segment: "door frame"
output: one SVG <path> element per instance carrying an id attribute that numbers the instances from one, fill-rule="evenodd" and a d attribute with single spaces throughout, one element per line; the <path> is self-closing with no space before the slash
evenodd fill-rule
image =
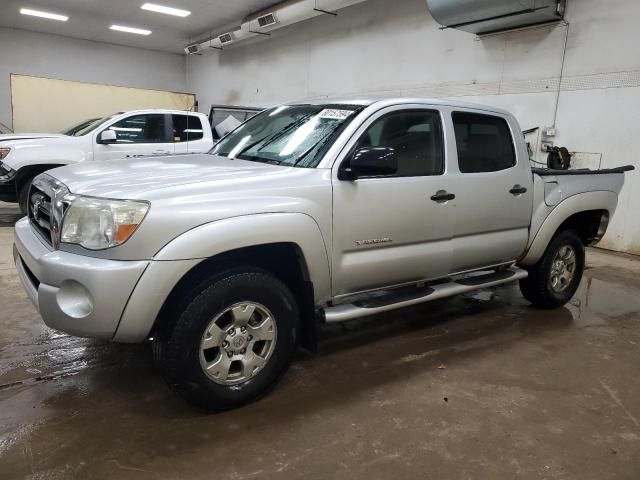
<path id="1" fill-rule="evenodd" d="M 331 164 L 331 178 L 332 184 L 347 181 L 338 179 L 341 166 L 351 152 L 356 143 L 372 124 L 380 118 L 390 113 L 402 111 L 418 111 L 423 110 L 439 113 L 444 144 L 443 153 L 444 168 L 442 174 L 424 177 L 448 178 L 453 165 L 457 172 L 457 155 L 452 156 L 456 149 L 455 139 L 450 141 L 453 134 L 450 111 L 451 107 L 445 105 L 424 103 L 401 103 L 399 104 L 385 105 L 378 109 L 370 112 L 368 116 L 360 121 L 356 129 L 351 132 L 349 137 L 342 142 L 342 146 Z M 363 290 L 341 294 L 336 294 L 335 262 L 337 253 L 336 242 L 336 232 L 335 225 L 332 220 L 331 235 L 331 245 L 329 250 L 330 260 L 331 284 L 332 298 L 337 299 L 365 293 L 394 288 L 447 277 L 448 275 L 424 278 L 391 284 Z M 385 177 L 373 178 L 363 178 L 362 181 L 373 181 L 386 178 Z M 334 202 L 332 202 L 332 218 L 334 218 Z M 421 178 L 419 177 L 398 177 L 398 179 L 407 178 Z M 455 209 L 451 208 L 451 215 L 455 214 Z M 425 200 L 430 201 L 426 191 Z M 456 159 L 455 166 L 452 159 Z M 451 206 L 456 205 L 452 202 Z"/>
<path id="2" fill-rule="evenodd" d="M 125 116 L 121 116 L 100 127 L 93 132 L 92 145 L 93 158 L 95 159 L 97 153 L 96 148 L 99 146 L 104 147 L 108 147 L 112 145 L 124 145 L 119 143 L 111 144 L 103 144 L 99 141 L 101 133 L 107 130 L 112 126 L 120 122 L 136 116 L 149 115 L 162 115 L 164 118 L 164 130 L 165 142 L 133 142 L 125 145 L 131 145 L 134 151 L 134 146 L 139 145 L 151 146 L 156 145 L 173 145 L 173 151 L 169 151 L 168 154 L 171 154 L 175 152 L 175 144 L 172 133 L 173 131 L 173 120 L 171 114 L 155 112 L 138 112 L 136 113 L 131 113 Z M 133 155 L 126 155 L 121 158 L 133 158 L 146 156 L 150 156 L 152 154 L 135 154 Z"/>
<path id="3" fill-rule="evenodd" d="M 526 168 L 528 173 L 525 177 L 526 181 L 520 182 L 528 189 L 531 200 L 531 206 L 528 218 L 530 227 L 530 221 L 533 211 L 533 180 L 529 168 L 528 156 L 523 158 L 522 152 L 526 150 L 525 140 L 514 117 L 510 114 L 505 112 L 485 110 L 480 106 L 448 106 L 444 121 L 448 124 L 451 135 L 447 140 L 450 150 L 451 168 L 450 172 L 453 178 L 461 183 L 471 182 L 473 178 L 488 178 L 497 177 L 510 170 L 521 172 Z M 498 118 L 504 120 L 508 127 L 514 151 L 515 163 L 511 168 L 501 170 L 484 172 L 460 172 L 457 144 L 453 119 L 453 113 L 467 113 L 481 116 Z M 512 264 L 518 258 L 507 261 L 491 262 L 483 265 L 464 267 L 457 270 L 451 275 L 457 275 L 490 268 Z M 452 241 L 456 244 L 458 239 L 470 236 L 478 238 L 481 232 L 476 232 L 470 235 L 459 236 L 455 235 Z M 507 231 L 512 229 L 502 230 Z"/>

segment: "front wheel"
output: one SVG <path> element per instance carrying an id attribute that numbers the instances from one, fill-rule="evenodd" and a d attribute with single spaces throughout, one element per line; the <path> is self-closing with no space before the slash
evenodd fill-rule
<path id="1" fill-rule="evenodd" d="M 572 231 L 567 230 L 558 234 L 553 238 L 543 256 L 535 265 L 527 268 L 530 276 L 520 281 L 520 288 L 523 296 L 535 306 L 548 309 L 560 307 L 568 302 L 574 295 L 582 278 L 585 260 L 585 248 L 580 238 Z"/>
<path id="2" fill-rule="evenodd" d="M 268 392 L 285 372 L 292 360 L 296 347 L 295 328 L 298 321 L 298 310 L 294 297 L 286 286 L 276 278 L 265 272 L 256 269 L 224 273 L 198 294 L 179 317 L 175 326 L 166 339 L 156 338 L 160 366 L 169 385 L 183 397 L 198 408 L 208 411 L 219 411 L 234 408 L 256 400 Z"/>

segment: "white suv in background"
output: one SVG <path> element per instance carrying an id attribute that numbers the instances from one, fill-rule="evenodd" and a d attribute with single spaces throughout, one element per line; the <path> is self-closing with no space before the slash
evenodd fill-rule
<path id="1" fill-rule="evenodd" d="M 207 153 L 213 146 L 214 142 L 208 118 L 203 114 L 190 112 L 154 109 L 123 112 L 106 117 L 86 121 L 59 134 L 14 134 L 0 135 L 0 201 L 18 202 L 24 213 L 29 187 L 34 177 L 43 172 L 61 166 L 89 161 L 188 153 Z"/>

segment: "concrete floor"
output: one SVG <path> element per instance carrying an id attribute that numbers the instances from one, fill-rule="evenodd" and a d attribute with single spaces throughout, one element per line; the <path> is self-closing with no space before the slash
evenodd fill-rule
<path id="1" fill-rule="evenodd" d="M 149 345 L 126 346 L 73 338 L 46 328 L 21 289 L 11 260 L 12 224 L 16 211 L 0 208 L 0 479 L 114 478 L 185 479 L 492 479 L 640 479 L 640 260 L 590 249 L 585 279 L 570 306 L 554 311 L 538 311 L 527 306 L 515 285 L 491 290 L 324 330 L 319 354 L 300 358 L 277 389 L 262 401 L 239 410 L 212 416 L 198 414 L 169 392 L 152 366 Z"/>

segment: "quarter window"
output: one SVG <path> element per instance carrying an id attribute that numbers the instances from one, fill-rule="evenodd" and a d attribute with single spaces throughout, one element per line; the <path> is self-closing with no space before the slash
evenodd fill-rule
<path id="1" fill-rule="evenodd" d="M 454 112 L 452 116 L 455 132 L 457 146 L 459 169 L 463 173 L 495 172 L 513 167 L 516 163 L 516 157 L 512 138 L 508 123 L 502 118 L 489 115 L 459 112 Z"/>
<path id="2" fill-rule="evenodd" d="M 173 142 L 185 142 L 203 139 L 203 130 L 200 118 L 192 115 L 172 115 L 173 123 Z"/>
<path id="3" fill-rule="evenodd" d="M 372 124 L 359 140 L 356 148 L 379 147 L 394 148 L 398 159 L 398 170 L 394 176 L 403 177 L 441 175 L 444 171 L 444 144 L 440 117 L 439 112 L 424 110 L 394 112 L 381 117 Z"/>
<path id="4" fill-rule="evenodd" d="M 165 127 L 165 116 L 162 114 L 148 114 L 146 115 L 137 115 L 126 118 L 109 127 L 109 129 L 116 132 L 116 143 L 162 143 L 167 141 L 167 137 Z"/>

